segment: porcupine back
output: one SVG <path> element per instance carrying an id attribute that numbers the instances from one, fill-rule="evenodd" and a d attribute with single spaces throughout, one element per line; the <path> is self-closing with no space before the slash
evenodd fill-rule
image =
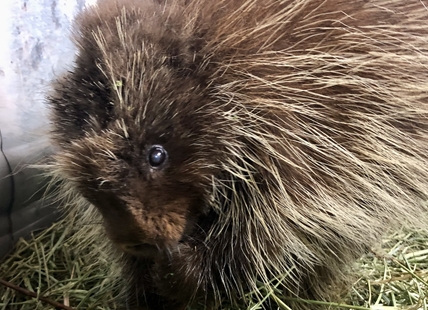
<path id="1" fill-rule="evenodd" d="M 141 120 L 153 118 L 155 111 L 143 105 L 160 93 L 171 100 L 159 106 L 159 125 L 166 129 L 171 122 L 182 137 L 195 139 L 195 150 L 204 160 L 191 162 L 187 168 L 206 173 L 193 176 L 210 217 L 198 223 L 204 233 L 187 236 L 196 252 L 183 248 L 155 262 L 151 275 L 161 295 L 187 303 L 195 297 L 220 299 L 221 294 L 242 298 L 244 290 L 256 288 L 256 279 L 266 282 L 275 275 L 289 273 L 284 281 L 286 293 L 312 298 L 328 298 L 332 284 L 340 281 L 343 269 L 378 241 L 386 229 L 405 221 L 421 226 L 427 207 L 428 106 L 427 101 L 428 77 L 428 12 L 421 1 L 297 1 L 259 0 L 199 1 L 126 1 L 123 9 L 113 1 L 101 1 L 98 7 L 83 14 L 78 21 L 80 53 L 73 79 L 66 79 L 67 87 L 79 89 L 78 80 L 87 75 L 93 80 L 102 80 L 102 87 L 92 83 L 93 102 L 114 100 L 114 105 L 104 109 L 91 106 L 83 113 L 79 107 L 85 99 L 78 94 L 71 97 L 76 104 L 71 108 L 60 99 L 54 99 L 55 138 L 66 150 L 57 156 L 57 171 L 78 187 L 85 183 L 83 174 L 69 163 L 83 156 L 92 157 L 94 152 L 114 152 L 116 145 L 111 140 L 95 141 L 91 147 L 79 147 L 83 133 L 104 129 L 102 124 L 120 120 L 114 130 L 125 136 Z M 159 46 L 164 47 L 167 57 L 156 57 Z M 146 60 L 139 62 L 129 56 L 136 53 Z M 77 148 L 66 146 L 70 139 Z M 143 72 L 152 78 L 138 78 Z M 91 128 L 90 122 L 97 123 L 99 128 Z M 171 280 L 164 280 L 166 274 L 171 274 Z M 171 70 L 180 73 L 172 77 Z"/>

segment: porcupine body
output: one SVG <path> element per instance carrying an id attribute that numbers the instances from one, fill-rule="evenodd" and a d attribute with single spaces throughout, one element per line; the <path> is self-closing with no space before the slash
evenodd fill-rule
<path id="1" fill-rule="evenodd" d="M 245 292 L 256 287 L 256 281 L 267 283 L 275 276 L 284 276 L 284 295 L 327 300 L 348 265 L 378 241 L 386 229 L 404 221 L 420 225 L 426 210 L 428 167 L 428 12 L 421 1 L 349 0 L 267 0 L 123 1 L 103 0 L 77 18 L 75 36 L 79 51 L 73 69 L 55 84 L 50 101 L 53 124 L 53 139 L 60 149 L 54 158 L 54 169 L 65 185 L 95 206 L 102 218 L 106 232 L 112 242 L 123 254 L 124 274 L 130 285 L 129 308 L 170 309 L 201 303 L 210 308 L 220 307 L 221 298 L 242 302 Z M 306 308 L 305 304 L 295 303 L 293 309 Z"/>

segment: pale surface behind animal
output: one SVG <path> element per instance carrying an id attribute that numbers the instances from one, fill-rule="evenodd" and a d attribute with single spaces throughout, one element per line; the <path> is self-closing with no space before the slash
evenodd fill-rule
<path id="1" fill-rule="evenodd" d="M 19 238 L 29 236 L 32 231 L 48 226 L 57 218 L 55 214 L 56 208 L 49 199 L 40 199 L 47 181 L 41 177 L 42 171 L 28 167 L 50 152 L 48 133 L 48 117 L 45 101 L 46 93 L 50 88 L 51 81 L 64 71 L 64 64 L 73 62 L 75 48 L 69 38 L 64 37 L 69 34 L 70 25 L 74 15 L 89 1 L 81 0 L 35 0 L 29 1 L 1 0 L 0 27 L 0 194 L 0 259 L 9 252 Z"/>
<path id="2" fill-rule="evenodd" d="M 257 288 L 256 280 L 267 284 L 273 277 L 287 274 L 282 287 L 284 295 L 330 300 L 341 283 L 346 267 L 378 241 L 386 229 L 404 221 L 423 226 L 427 210 L 428 152 L 428 12 L 422 1 L 361 1 L 314 0 L 296 1 L 275 0 L 115 1 L 106 0 L 81 15 L 76 22 L 76 40 L 79 50 L 74 68 L 55 84 L 50 104 L 54 129 L 52 137 L 61 150 L 53 159 L 51 168 L 54 175 L 63 181 L 65 191 L 91 203 L 102 217 L 106 233 L 121 256 L 124 276 L 129 279 L 128 308 L 180 309 L 190 305 L 202 304 L 211 309 L 219 308 L 224 298 L 233 303 L 245 301 L 245 292 Z M 305 303 L 289 303 L 294 309 L 305 308 Z"/>

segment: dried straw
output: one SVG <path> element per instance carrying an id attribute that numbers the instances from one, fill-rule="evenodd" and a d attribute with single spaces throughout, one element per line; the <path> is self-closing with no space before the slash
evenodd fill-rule
<path id="1" fill-rule="evenodd" d="M 49 228 L 33 235 L 30 240 L 19 240 L 13 253 L 0 264 L 0 296 L 0 310 L 69 309 L 117 309 L 119 306 L 117 297 L 122 293 L 117 268 L 92 239 L 77 231 L 76 217 L 69 217 L 54 224 Z M 343 303 L 339 304 L 321 301 L 299 300 L 314 305 L 323 304 L 328 305 L 331 309 L 378 310 L 409 309 L 428 309 L 428 233 L 420 231 L 404 229 L 389 235 L 384 241 L 381 248 L 372 251 L 357 262 L 352 271 L 358 278 Z M 265 299 L 276 303 L 279 309 L 290 309 L 286 304 L 288 298 L 282 296 L 280 290 L 272 289 L 268 292 L 262 284 L 259 289 L 264 292 Z M 252 310 L 263 309 L 261 302 L 255 299 L 254 303 L 247 308 Z M 282 279 L 273 279 L 274 287 L 279 285 Z M 6 286 L 4 284 L 18 286 L 21 292 Z"/>

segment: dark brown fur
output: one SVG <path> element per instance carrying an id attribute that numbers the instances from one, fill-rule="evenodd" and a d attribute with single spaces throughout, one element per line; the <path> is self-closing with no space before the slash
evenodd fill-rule
<path id="1" fill-rule="evenodd" d="M 170 309 L 200 302 L 215 309 L 225 296 L 233 302 L 243 299 L 245 290 L 256 288 L 256 278 L 265 283 L 272 277 L 290 271 L 284 282 L 284 294 L 312 298 L 329 298 L 332 285 L 338 282 L 347 265 L 376 243 L 387 227 L 392 227 L 404 218 L 414 224 L 422 223 L 419 215 L 427 211 L 423 201 L 427 198 L 428 110 L 428 13 L 420 1 L 347 0 L 307 1 L 264 0 L 124 1 L 104 0 L 77 18 L 75 37 L 79 50 L 73 70 L 57 83 L 50 102 L 54 127 L 53 139 L 62 149 L 55 157 L 55 173 L 100 211 L 110 240 L 123 251 L 124 273 L 130 280 L 130 307 L 147 306 L 152 309 Z M 161 169 L 151 168 L 147 160 L 148 149 L 153 145 L 161 145 L 168 151 L 168 160 Z"/>

